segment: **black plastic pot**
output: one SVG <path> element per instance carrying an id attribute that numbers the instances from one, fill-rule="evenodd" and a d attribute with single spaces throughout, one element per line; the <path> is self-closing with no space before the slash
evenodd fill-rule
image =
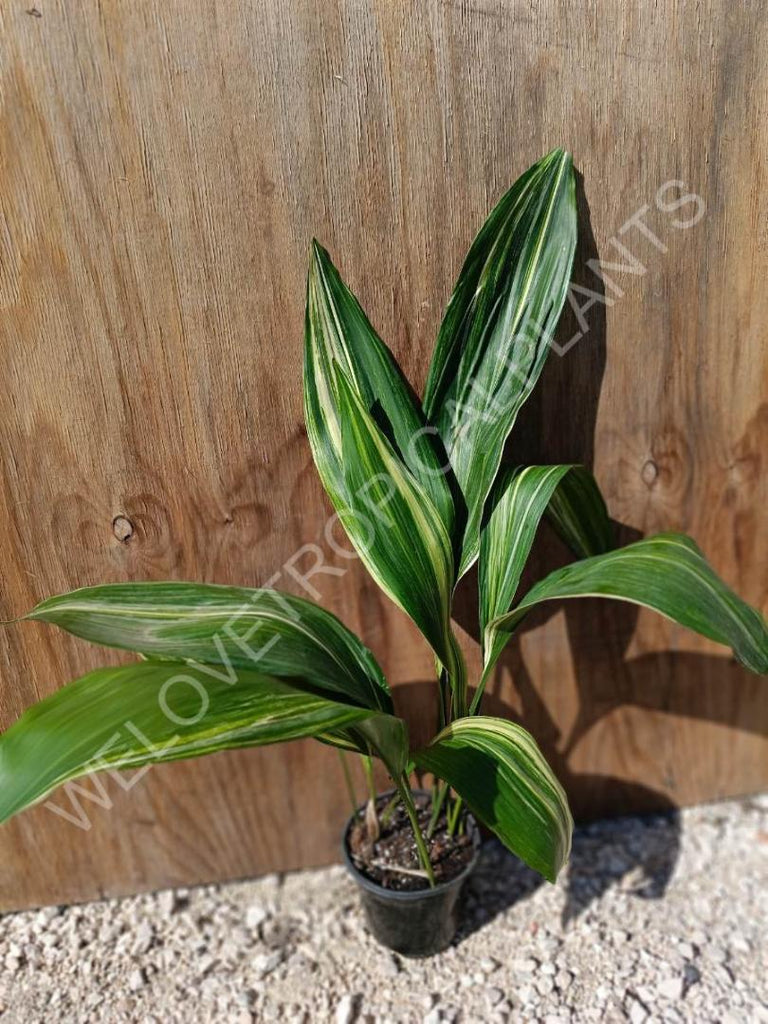
<path id="1" fill-rule="evenodd" d="M 462 873 L 450 881 L 419 891 L 394 891 L 385 889 L 361 873 L 354 864 L 349 851 L 348 836 L 357 815 L 349 819 L 344 833 L 342 849 L 346 866 L 360 890 L 361 899 L 371 932 L 378 941 L 390 949 L 409 957 L 426 957 L 440 952 L 449 945 L 456 932 L 461 891 L 476 865 L 480 843 L 479 831 L 471 815 L 467 815 L 467 828 L 473 844 L 473 858 Z"/>

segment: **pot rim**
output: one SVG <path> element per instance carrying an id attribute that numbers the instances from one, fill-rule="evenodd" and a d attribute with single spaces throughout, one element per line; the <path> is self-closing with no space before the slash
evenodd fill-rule
<path id="1" fill-rule="evenodd" d="M 420 900 L 435 898 L 443 894 L 448 890 L 460 886 L 474 870 L 478 860 L 481 842 L 479 829 L 475 818 L 467 808 L 468 823 L 472 831 L 473 857 L 461 873 L 448 881 L 438 883 L 433 888 L 405 891 L 387 889 L 363 874 L 353 862 L 348 845 L 349 832 L 360 811 L 367 805 L 363 803 L 348 820 L 343 832 L 341 846 L 345 865 L 357 884 L 367 891 L 382 898 L 396 902 L 410 903 Z M 419 788 L 410 790 L 414 794 L 430 796 L 429 791 Z M 392 789 L 377 795 L 381 797 L 393 796 L 397 790 Z"/>

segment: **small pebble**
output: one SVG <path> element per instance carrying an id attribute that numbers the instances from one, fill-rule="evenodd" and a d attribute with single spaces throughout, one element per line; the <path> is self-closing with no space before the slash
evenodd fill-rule
<path id="1" fill-rule="evenodd" d="M 342 996 L 337 1005 L 334 1019 L 336 1024 L 351 1024 L 355 1016 L 355 997 L 351 994 L 346 994 Z"/>
<path id="2" fill-rule="evenodd" d="M 642 1024 L 649 1016 L 648 1011 L 641 1001 L 630 995 L 625 1002 L 625 1010 L 631 1024 Z"/>
<path id="3" fill-rule="evenodd" d="M 555 988 L 553 977 L 547 975 L 543 975 L 536 981 L 536 988 L 540 995 L 549 995 Z"/>
<path id="4" fill-rule="evenodd" d="M 257 928 L 269 917 L 268 913 L 262 904 L 258 903 L 253 903 L 247 908 L 245 919 L 247 927 L 253 929 Z"/>
<path id="5" fill-rule="evenodd" d="M 177 894 L 174 890 L 166 890 L 159 893 L 157 899 L 158 908 L 162 916 L 166 918 L 169 917 L 177 911 L 179 907 L 179 900 Z"/>
<path id="6" fill-rule="evenodd" d="M 284 956 L 283 951 L 279 950 L 269 954 L 260 954 L 254 958 L 253 965 L 255 971 L 258 978 L 263 978 L 270 974 L 279 966 L 282 961 Z"/>
<path id="7" fill-rule="evenodd" d="M 138 956 L 147 952 L 151 947 L 153 943 L 155 935 L 153 926 L 147 921 L 142 921 L 135 933 L 135 937 L 131 949 L 133 955 Z"/>
<path id="8" fill-rule="evenodd" d="M 663 979 L 659 982 L 657 989 L 659 994 L 666 999 L 676 1001 L 682 997 L 684 988 L 684 980 L 682 976 L 676 976 Z"/>
<path id="9" fill-rule="evenodd" d="M 128 978 L 128 986 L 130 990 L 135 992 L 141 990 L 146 984 L 146 977 L 144 971 L 141 969 L 135 969 L 130 974 Z"/>

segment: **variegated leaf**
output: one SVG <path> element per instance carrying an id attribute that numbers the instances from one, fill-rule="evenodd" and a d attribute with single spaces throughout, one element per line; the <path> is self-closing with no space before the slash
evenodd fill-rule
<path id="1" fill-rule="evenodd" d="M 414 755 L 416 765 L 448 782 L 465 801 L 475 816 L 498 836 L 504 844 L 531 867 L 553 882 L 569 855 L 573 825 L 565 793 L 532 737 L 519 725 L 498 718 L 475 717 L 459 719 L 451 723 L 425 748 Z"/>
<path id="2" fill-rule="evenodd" d="M 481 634 L 483 638 L 484 672 L 473 702 L 473 711 L 478 705 L 487 677 L 506 641 L 487 627 L 491 622 L 508 611 L 511 607 L 542 516 L 546 513 L 556 517 L 556 527 L 578 552 L 601 553 L 612 547 L 613 533 L 605 505 L 592 475 L 582 466 L 565 464 L 548 466 L 532 466 L 501 470 L 491 498 L 492 511 L 482 531 L 479 564 L 479 598 Z"/>
<path id="3" fill-rule="evenodd" d="M 341 521 L 366 567 L 379 585 L 413 620 L 425 636 L 440 661 L 456 679 L 457 655 L 450 626 L 450 610 L 453 576 L 451 543 L 442 521 L 428 494 L 402 463 L 341 370 L 337 369 L 338 404 L 341 414 L 345 476 L 348 487 L 348 504 L 338 509 Z"/>
<path id="4" fill-rule="evenodd" d="M 587 558 L 610 551 L 616 544 L 614 529 L 603 497 L 593 475 L 583 465 L 572 465 L 569 470 L 559 481 L 550 498 L 545 514 L 560 536 L 578 558 Z"/>
<path id="5" fill-rule="evenodd" d="M 273 590 L 178 582 L 119 583 L 85 588 L 47 599 L 35 607 L 25 618 L 46 621 L 94 643 L 134 651 L 150 656 L 220 665 L 223 679 L 234 679 L 238 668 L 253 668 L 278 677 L 294 677 L 366 707 L 393 710 L 388 687 L 374 656 L 335 616 L 309 601 Z"/>
<path id="6" fill-rule="evenodd" d="M 372 416 L 399 456 L 430 497 L 450 535 L 453 524 L 453 502 L 446 474 L 447 462 L 436 428 L 430 426 L 393 356 L 377 335 L 355 297 L 343 282 L 328 254 L 317 242 L 313 242 L 308 284 L 305 337 L 304 398 L 307 432 L 318 472 L 335 505 L 349 500 L 342 446 L 341 412 L 337 404 L 333 365 L 339 365 L 365 409 Z"/>
<path id="7" fill-rule="evenodd" d="M 768 630 L 761 614 L 743 601 L 717 576 L 693 540 L 683 534 L 665 533 L 644 539 L 620 549 L 571 564 L 551 573 L 532 588 L 512 611 L 490 622 L 487 631 L 495 651 L 498 640 L 503 645 L 530 609 L 544 601 L 584 597 L 612 597 L 648 607 L 708 638 L 732 648 L 737 659 L 748 668 L 759 673 L 768 672 Z"/>
<path id="8" fill-rule="evenodd" d="M 570 155 L 557 148 L 525 172 L 494 209 L 472 245 L 447 308 L 431 365 L 423 403 L 428 418 L 438 426 L 466 505 L 461 542 L 460 576 L 478 555 L 480 527 L 485 503 L 500 465 L 503 448 L 520 409 L 540 376 L 566 296 L 576 242 L 575 180 Z"/>
<path id="9" fill-rule="evenodd" d="M 29 709 L 0 738 L 0 822 L 46 796 L 55 787 L 73 778 L 108 768 L 129 768 L 199 756 L 221 750 L 262 745 L 311 736 L 331 740 L 334 729 L 367 730 L 366 740 L 375 736 L 382 746 L 378 751 L 392 771 L 402 771 L 407 759 L 407 739 L 403 722 L 390 716 L 302 690 L 272 676 L 240 668 L 233 683 L 184 663 L 144 661 L 115 668 L 99 669 L 71 683 Z"/>

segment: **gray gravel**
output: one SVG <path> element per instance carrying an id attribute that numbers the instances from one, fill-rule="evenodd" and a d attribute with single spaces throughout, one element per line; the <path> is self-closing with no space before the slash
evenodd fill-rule
<path id="1" fill-rule="evenodd" d="M 544 1021 L 718 1022 L 733 1024 L 768 1022 L 768 796 L 692 809 L 677 815 L 604 822 L 577 831 L 571 868 L 556 886 L 545 885 L 494 842 L 486 845 L 468 896 L 465 925 L 456 945 L 437 958 L 409 962 L 378 947 L 366 932 L 353 885 L 340 867 L 264 878 L 254 882 L 213 886 L 9 915 L 0 920 L 0 1018 L 4 1022 L 223 1022 L 280 1021 L 383 1022 Z"/>

